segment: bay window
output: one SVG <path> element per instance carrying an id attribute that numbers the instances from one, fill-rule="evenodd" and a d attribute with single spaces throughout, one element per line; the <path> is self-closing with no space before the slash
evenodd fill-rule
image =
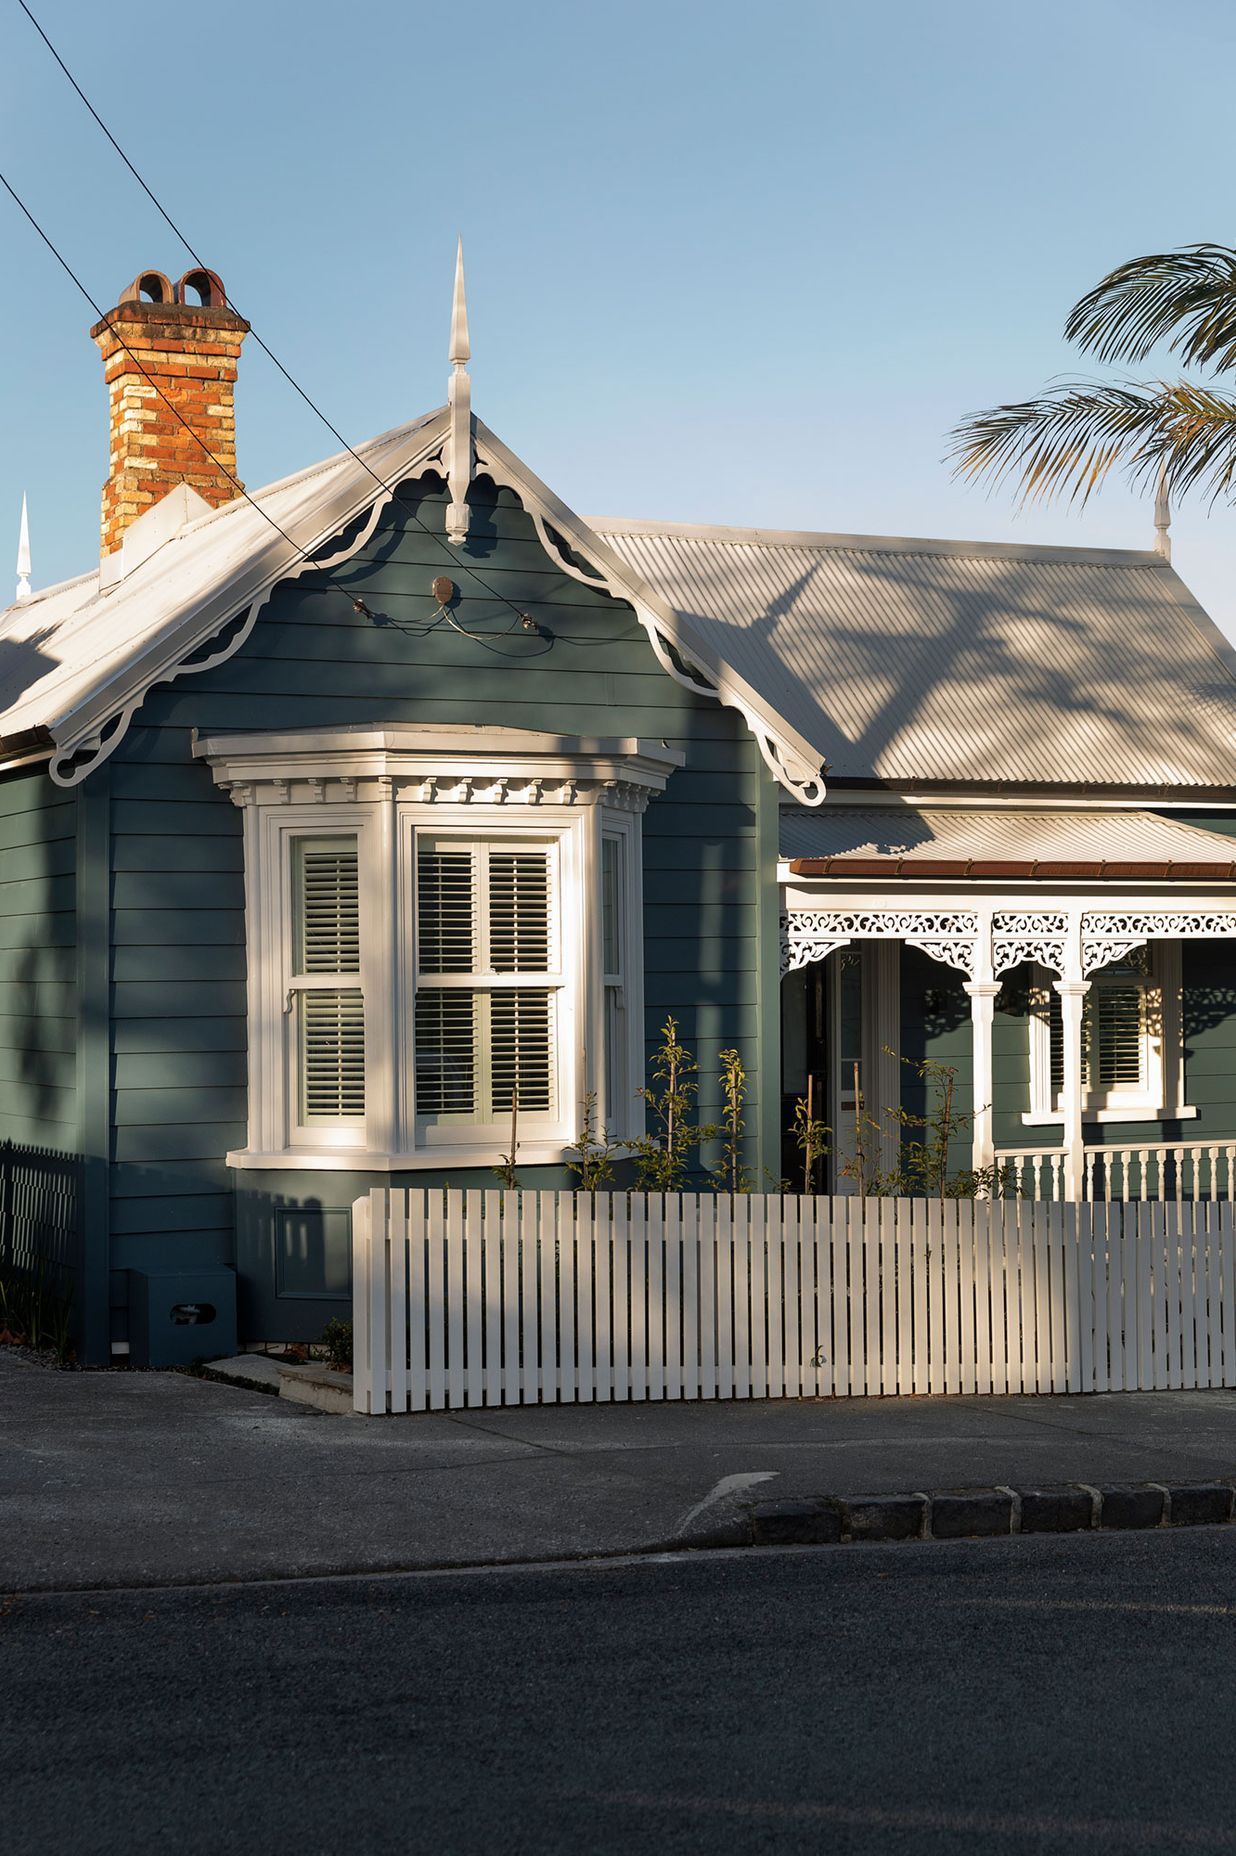
<path id="1" fill-rule="evenodd" d="M 683 757 L 659 743 L 555 737 L 518 729 L 399 728 L 206 739 L 194 747 L 244 814 L 250 1048 L 249 1145 L 227 1158 L 239 1167 L 490 1167 L 509 1146 L 513 1110 L 518 1116 L 519 1164 L 559 1163 L 578 1136 L 583 1098 L 595 1093 L 598 1120 L 619 1143 L 642 1133 L 641 814 Z"/>

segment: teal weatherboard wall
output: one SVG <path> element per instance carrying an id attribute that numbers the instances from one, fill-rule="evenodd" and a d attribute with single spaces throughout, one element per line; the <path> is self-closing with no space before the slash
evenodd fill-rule
<path id="1" fill-rule="evenodd" d="M 436 481 L 403 489 L 361 551 L 326 580 L 311 573 L 277 589 L 243 648 L 227 663 L 153 692 L 111 762 L 113 1159 L 110 1207 L 112 1270 L 238 1260 L 242 1277 L 241 1332 L 251 1338 L 311 1338 L 347 1301 L 348 1209 L 374 1176 L 325 1172 L 231 1173 L 222 1156 L 246 1142 L 246 963 L 241 815 L 192 756 L 191 734 L 388 722 L 498 724 L 568 734 L 647 736 L 683 749 L 687 760 L 644 816 L 645 982 L 647 1047 L 670 1012 L 701 1061 L 700 1116 L 718 1116 L 717 1052 L 737 1046 L 749 1076 L 747 1119 L 751 1167 L 777 1174 L 776 936 L 761 956 L 760 931 L 775 910 L 775 789 L 741 717 L 675 683 L 659 666 L 630 607 L 569 577 L 546 553 L 515 495 L 483 481 L 473 485 L 473 523 L 462 549 L 443 543 L 445 491 Z M 462 595 L 443 623 L 429 584 L 446 573 Z M 450 1171 L 452 1184 L 491 1185 L 492 1174 Z M 535 618 L 538 631 L 527 633 L 498 594 Z M 567 1183 L 559 1176 L 527 1168 L 529 1183 Z M 348 595 L 361 597 L 373 619 L 354 612 Z M 417 1171 L 408 1182 L 430 1184 L 437 1175 Z"/>

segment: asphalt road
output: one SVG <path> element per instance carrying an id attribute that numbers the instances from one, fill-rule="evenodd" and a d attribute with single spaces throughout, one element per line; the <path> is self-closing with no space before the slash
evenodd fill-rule
<path id="1" fill-rule="evenodd" d="M 1232 1668 L 1236 1665 L 1236 1529 L 1184 1533 L 690 1555 L 579 1566 L 122 1593 L 18 1596 L 0 1606 L 0 1784 L 6 1852 L 299 1852 L 306 1856 L 422 1851 L 451 1856 L 513 1852 L 903 1852 L 1236 1850 Z"/>

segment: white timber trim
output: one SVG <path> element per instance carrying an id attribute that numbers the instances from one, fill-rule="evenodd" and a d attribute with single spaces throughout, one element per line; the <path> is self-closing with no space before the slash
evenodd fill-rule
<path id="1" fill-rule="evenodd" d="M 118 705 L 108 685 L 98 698 L 83 707 L 80 722 L 54 731 L 56 744 L 48 770 L 53 782 L 65 788 L 77 785 L 118 746 L 153 685 L 173 682 L 181 677 L 210 671 L 232 658 L 247 641 L 262 611 L 279 585 L 299 580 L 306 572 L 330 570 L 346 562 L 366 544 L 399 485 L 441 471 L 441 446 L 418 463 L 409 464 L 334 526 L 333 533 L 345 532 L 366 507 L 369 515 L 352 540 L 321 556 L 315 542 L 275 570 L 248 604 L 224 618 L 205 638 L 193 638 L 179 658 L 156 665 L 139 674 L 135 687 Z"/>

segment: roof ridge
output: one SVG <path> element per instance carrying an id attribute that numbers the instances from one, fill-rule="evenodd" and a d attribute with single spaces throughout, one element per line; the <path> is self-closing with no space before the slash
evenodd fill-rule
<path id="1" fill-rule="evenodd" d="M 599 534 L 666 537 L 731 545 L 813 548 L 823 552 L 936 554 L 961 558 L 989 558 L 1076 561 L 1088 564 L 1170 569 L 1164 558 L 1152 550 L 1074 547 L 1067 545 L 955 540 L 947 538 L 884 536 L 823 531 L 805 531 L 681 522 L 663 522 L 634 518 L 589 516 L 582 518 Z"/>

